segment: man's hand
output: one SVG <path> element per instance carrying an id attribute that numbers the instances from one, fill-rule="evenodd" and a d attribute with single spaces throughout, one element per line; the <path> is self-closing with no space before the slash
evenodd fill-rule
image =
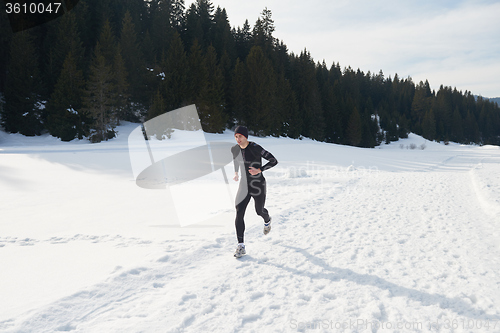
<path id="1" fill-rule="evenodd" d="M 234 177 L 233 178 L 234 181 L 238 181 L 239 179 L 238 173 L 236 172 Z"/>
<path id="2" fill-rule="evenodd" d="M 254 176 L 260 173 L 261 173 L 261 169 L 257 169 L 252 167 L 249 167 L 249 173 Z"/>

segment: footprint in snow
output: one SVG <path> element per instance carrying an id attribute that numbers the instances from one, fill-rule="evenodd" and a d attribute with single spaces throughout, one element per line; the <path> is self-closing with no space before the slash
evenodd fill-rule
<path id="1" fill-rule="evenodd" d="M 257 320 L 261 318 L 261 316 L 257 314 L 252 314 L 244 316 L 243 316 L 242 320 L 243 324 L 250 322 L 256 321 Z"/>
<path id="2" fill-rule="evenodd" d="M 255 292 L 257 293 L 253 293 L 250 297 L 251 300 L 255 300 L 264 296 L 264 293 L 262 292 Z"/>
<path id="3" fill-rule="evenodd" d="M 194 321 L 197 318 L 193 315 L 189 315 L 185 317 L 182 322 L 182 325 L 184 328 L 191 325 Z"/>
<path id="4" fill-rule="evenodd" d="M 184 294 L 186 295 L 182 296 L 181 301 L 179 304 L 179 305 L 183 305 L 186 302 L 192 299 L 196 299 L 197 297 L 197 295 L 195 294 Z"/>
<path id="5" fill-rule="evenodd" d="M 169 260 L 170 256 L 166 255 L 162 257 L 157 260 L 157 262 L 167 262 Z"/>
<path id="6" fill-rule="evenodd" d="M 56 331 L 71 331 L 76 329 L 76 327 L 68 323 L 69 324 L 63 325 L 61 326 L 56 329 Z"/>
<path id="7" fill-rule="evenodd" d="M 326 299 L 331 300 L 335 300 L 337 298 L 334 294 L 328 293 L 324 293 L 323 296 Z"/>
<path id="8" fill-rule="evenodd" d="M 120 277 L 125 277 L 129 275 L 138 275 L 142 272 L 148 270 L 145 268 L 142 267 L 138 268 L 132 269 L 128 271 L 121 274 Z"/>

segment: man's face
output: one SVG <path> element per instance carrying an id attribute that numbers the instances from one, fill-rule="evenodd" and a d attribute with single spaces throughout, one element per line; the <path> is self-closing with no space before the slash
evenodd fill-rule
<path id="1" fill-rule="evenodd" d="M 244 136 L 238 133 L 236 133 L 235 136 L 236 141 L 238 145 L 245 145 L 247 141 L 247 138 Z"/>

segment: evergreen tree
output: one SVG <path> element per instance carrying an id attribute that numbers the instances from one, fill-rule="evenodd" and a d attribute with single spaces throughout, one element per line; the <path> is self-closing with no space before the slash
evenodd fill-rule
<path id="1" fill-rule="evenodd" d="M 439 140 L 444 140 L 450 137 L 451 130 L 452 116 L 451 89 L 441 86 L 437 94 L 432 107 L 435 112 L 436 124 L 436 138 Z"/>
<path id="2" fill-rule="evenodd" d="M 11 35 L 5 13 L 1 13 L 0 28 L 0 92 L 4 101 L 0 113 L 6 130 L 32 135 L 41 133 L 45 127 L 53 134 L 66 140 L 83 135 L 83 123 L 88 126 L 91 122 L 82 115 L 83 109 L 94 120 L 92 140 L 106 139 L 120 119 L 139 121 L 147 109 L 149 114 L 168 111 L 191 103 L 197 103 L 204 128 L 216 132 L 236 124 L 245 124 L 258 135 L 287 135 L 295 138 L 303 136 L 331 142 L 371 147 L 381 142 L 383 136 L 388 142 L 406 137 L 410 131 L 435 139 L 500 144 L 500 107 L 482 98 L 475 99 L 471 92 L 463 92 L 442 85 L 436 95 L 427 81 L 415 85 L 410 77 L 402 79 L 397 75 L 386 78 L 382 70 L 373 74 L 334 64 L 328 70 L 325 63 L 315 63 L 306 49 L 298 55 L 289 52 L 285 44 L 274 38 L 275 27 L 271 11 L 265 7 L 252 28 L 246 20 L 241 28 L 231 28 L 226 11 L 219 7 L 215 10 L 211 0 L 196 0 L 186 12 L 183 0 L 108 0 L 80 0 L 76 8 L 61 18 L 27 32 Z M 81 84 L 82 75 L 87 81 L 84 101 L 79 102 L 75 92 Z M 97 100 L 99 83 L 106 98 Z M 192 48 L 187 56 L 185 46 Z M 41 101 L 47 101 L 45 110 Z"/>
<path id="3" fill-rule="evenodd" d="M 159 89 L 158 89 L 154 97 L 153 103 L 152 104 L 148 111 L 147 121 L 148 120 L 150 120 L 166 112 L 167 112 L 167 110 L 165 106 L 165 102 L 162 94 Z"/>
<path id="4" fill-rule="evenodd" d="M 134 112 L 131 108 L 130 97 L 129 92 L 129 86 L 127 78 L 128 76 L 124 60 L 121 54 L 121 48 L 117 46 L 114 61 L 112 66 L 113 76 L 113 85 L 114 89 L 113 94 L 114 94 L 113 99 L 115 100 L 114 111 L 113 113 L 115 114 L 117 123 L 119 125 L 120 120 L 136 120 L 134 116 Z"/>
<path id="5" fill-rule="evenodd" d="M 246 20 L 242 28 L 238 27 L 238 29 L 233 33 L 235 36 L 236 55 L 240 60 L 244 61 L 249 53 L 250 52 L 252 35 L 251 30 L 250 23 Z"/>
<path id="6" fill-rule="evenodd" d="M 188 82 L 187 87 L 189 104 L 195 104 L 199 101 L 199 96 L 202 90 L 207 83 L 208 78 L 208 74 L 207 69 L 205 65 L 201 47 L 197 39 L 195 39 L 190 49 L 188 60 Z"/>
<path id="7" fill-rule="evenodd" d="M 334 91 L 334 86 L 326 83 L 321 92 L 322 98 L 322 102 L 325 118 L 325 140 L 330 143 L 337 142 L 341 134 L 338 126 L 339 110 L 338 111 L 337 100 Z"/>
<path id="8" fill-rule="evenodd" d="M 272 18 L 272 12 L 267 7 L 262 11 L 261 16 L 262 20 L 261 18 L 263 32 L 266 39 L 266 40 L 270 42 L 270 44 L 274 44 L 274 39 L 273 34 L 275 30 L 274 21 Z"/>
<path id="9" fill-rule="evenodd" d="M 479 128 L 475 117 L 471 111 L 470 110 L 467 112 L 467 116 L 465 122 L 464 134 L 466 139 L 467 143 L 478 143 L 480 142 L 479 135 Z"/>
<path id="10" fill-rule="evenodd" d="M 154 0 L 150 3 L 153 9 L 152 13 L 151 26 L 151 34 L 152 40 L 157 50 L 156 56 L 159 57 L 168 51 L 170 42 L 172 38 L 174 31 L 173 24 L 172 20 L 174 15 L 173 1 Z"/>
<path id="11" fill-rule="evenodd" d="M 183 31 L 185 24 L 185 4 L 184 0 L 171 0 L 171 11 L 170 24 L 172 28 L 182 35 L 184 31 Z"/>
<path id="12" fill-rule="evenodd" d="M 399 123 L 398 134 L 399 138 L 408 138 L 408 134 L 410 133 L 410 124 L 405 114 L 402 114 L 399 119 Z"/>
<path id="13" fill-rule="evenodd" d="M 249 107 L 250 99 L 248 91 L 247 86 L 248 71 L 245 63 L 238 58 L 236 62 L 232 80 L 230 95 L 230 103 L 231 113 L 230 113 L 233 118 L 231 123 L 248 126 L 250 120 L 250 116 Z"/>
<path id="14" fill-rule="evenodd" d="M 148 122 L 146 123 L 148 139 L 154 137 L 158 140 L 163 140 L 166 136 L 166 138 L 170 138 L 173 131 L 171 128 L 165 128 L 165 124 L 162 122 Z M 150 120 L 167 112 L 165 101 L 162 94 L 158 88 L 152 103 L 148 111 L 147 120 Z"/>
<path id="15" fill-rule="evenodd" d="M 206 69 L 207 77 L 205 83 L 200 91 L 199 98 L 197 103 L 198 111 L 203 129 L 208 132 L 215 133 L 222 133 L 225 128 L 227 120 L 223 111 L 225 103 L 223 84 L 223 77 L 222 72 L 217 62 L 217 57 L 215 48 L 210 45 L 203 60 L 203 64 Z"/>
<path id="16" fill-rule="evenodd" d="M 186 13 L 185 18 L 185 27 L 186 25 L 184 40 L 187 45 L 192 45 L 196 39 L 198 42 L 203 41 L 204 36 L 204 32 L 199 19 L 198 14 L 197 8 L 195 3 L 192 3 Z"/>
<path id="17" fill-rule="evenodd" d="M 82 68 L 84 65 L 84 49 L 81 40 L 77 25 L 76 16 L 73 12 L 69 12 L 61 17 L 61 19 L 57 33 L 56 44 L 53 48 L 54 52 L 54 59 L 48 67 L 50 77 L 54 77 L 53 82 L 47 82 L 49 86 L 47 90 L 51 91 L 54 86 L 55 82 L 59 79 L 62 68 L 68 54 L 71 51 L 74 62 L 78 68 Z"/>
<path id="18" fill-rule="evenodd" d="M 157 63 L 157 55 L 156 57 L 157 51 L 155 45 L 149 32 L 150 31 L 146 31 L 144 35 L 144 37 L 141 44 L 142 45 L 141 49 L 143 50 L 144 54 L 144 59 L 146 66 L 147 69 L 151 69 L 155 67 Z"/>
<path id="19" fill-rule="evenodd" d="M 75 19 L 78 33 L 82 43 L 82 47 L 84 51 L 82 67 L 84 75 L 85 76 L 90 62 L 88 58 L 91 58 L 93 48 L 97 39 L 101 24 L 100 17 L 94 16 L 91 13 L 90 5 L 88 0 L 80 0 L 75 8 L 70 12 L 75 15 Z M 97 19 L 99 21 L 97 24 Z"/>
<path id="20" fill-rule="evenodd" d="M 428 140 L 432 141 L 436 139 L 436 125 L 434 113 L 432 109 L 429 109 L 425 114 L 422 125 L 423 135 Z"/>
<path id="21" fill-rule="evenodd" d="M 458 108 L 457 106 L 453 114 L 451 136 L 452 141 L 460 142 L 464 141 L 463 138 L 464 134 L 463 127 L 463 122 L 462 117 Z"/>
<path id="22" fill-rule="evenodd" d="M 297 102 L 295 95 L 288 80 L 285 78 L 284 73 L 281 73 L 278 80 L 277 91 L 277 104 L 276 109 L 277 117 L 276 128 L 271 129 L 273 135 L 278 136 L 287 136 L 293 138 L 299 138 L 301 131 L 301 119 Z"/>
<path id="23" fill-rule="evenodd" d="M 196 0 L 196 2 L 192 4 L 186 14 L 186 43 L 191 46 L 195 39 L 197 39 L 203 49 L 207 47 L 213 42 L 212 34 L 213 36 L 214 16 L 214 8 L 212 2 L 209 0 Z"/>
<path id="24" fill-rule="evenodd" d="M 231 61 L 236 59 L 236 54 L 235 43 L 234 38 L 231 32 L 231 29 L 225 8 L 221 10 L 219 6 L 216 11 L 214 16 L 213 35 L 213 46 L 220 59 L 224 55 L 228 56 L 226 60 L 229 62 L 229 66 L 231 65 Z"/>
<path id="25" fill-rule="evenodd" d="M 164 75 L 163 85 L 165 93 L 165 103 L 167 110 L 173 110 L 186 105 L 188 100 L 188 79 L 186 75 L 188 68 L 188 61 L 180 35 L 175 31 L 168 53 L 162 62 L 162 71 Z"/>
<path id="26" fill-rule="evenodd" d="M 481 106 L 479 117 L 479 127 L 481 128 L 480 137 L 480 141 L 483 143 L 488 142 L 489 138 L 493 136 L 494 130 L 493 122 L 492 119 L 487 111 L 486 107 L 483 102 Z"/>
<path id="27" fill-rule="evenodd" d="M 228 54 L 224 49 L 223 54 L 220 58 L 219 66 L 223 77 L 223 83 L 224 97 L 226 101 L 226 105 L 224 111 L 229 118 L 230 111 L 228 105 L 229 94 L 232 75 L 233 67 L 233 61 Z"/>
<path id="28" fill-rule="evenodd" d="M 272 134 L 272 130 L 278 128 L 280 120 L 276 111 L 277 107 L 276 102 L 277 84 L 277 80 L 273 69 L 270 60 L 266 58 L 262 50 L 259 46 L 253 46 L 246 60 L 247 76 L 245 88 L 248 91 L 247 112 L 246 118 L 248 122 L 248 126 L 258 135 L 268 135 Z"/>
<path id="29" fill-rule="evenodd" d="M 395 120 L 391 119 L 389 119 L 388 124 L 386 128 L 386 134 L 385 132 L 386 137 L 386 141 L 384 141 L 388 144 L 392 141 L 396 141 L 399 139 L 398 134 L 398 125 Z"/>
<path id="30" fill-rule="evenodd" d="M 84 121 L 81 108 L 82 102 L 81 98 L 85 84 L 82 71 L 77 68 L 76 59 L 70 50 L 65 60 L 61 74 L 58 80 L 53 93 L 46 107 L 48 114 L 46 126 L 51 135 L 61 138 L 64 141 L 69 141 L 77 137 L 82 138 L 84 134 L 84 130 L 82 124 Z"/>
<path id="31" fill-rule="evenodd" d="M 203 36 L 199 41 L 205 49 L 207 47 L 212 43 L 213 39 L 212 38 L 214 22 L 214 8 L 213 3 L 209 0 L 196 0 L 196 7 L 199 24 L 203 32 Z"/>
<path id="32" fill-rule="evenodd" d="M 0 11 L 0 92 L 3 92 L 5 88 L 5 83 L 7 72 L 7 66 L 9 58 L 9 52 L 10 48 L 9 44 L 12 37 L 12 30 L 9 25 L 9 22 L 6 11 Z"/>
<path id="33" fill-rule="evenodd" d="M 305 49 L 298 58 L 293 59 L 292 66 L 293 73 L 292 80 L 294 90 L 296 94 L 300 112 L 302 119 L 302 135 L 313 139 L 322 141 L 324 138 L 324 124 L 323 112 L 321 102 L 321 96 L 319 90 L 315 72 L 316 68 L 309 52 Z"/>
<path id="34" fill-rule="evenodd" d="M 5 92 L 5 104 L 2 115 L 2 125 L 6 131 L 14 133 L 19 133 L 30 136 L 40 135 L 43 128 L 42 121 L 43 116 L 42 112 L 39 108 L 41 85 L 41 80 L 39 73 L 37 50 L 29 31 L 25 30 L 17 33 L 13 36 L 10 47 L 10 58 L 7 68 L 7 72 Z"/>
<path id="35" fill-rule="evenodd" d="M 351 114 L 346 132 L 347 139 L 349 144 L 353 146 L 357 146 L 361 143 L 362 139 L 363 132 L 362 131 L 362 124 L 360 115 L 356 107 L 355 107 L 352 113 Z"/>
<path id="36" fill-rule="evenodd" d="M 123 19 L 126 15 L 127 11 L 131 17 L 131 22 L 129 23 L 135 27 L 135 34 L 139 34 L 142 32 L 146 31 L 148 23 L 147 3 L 143 1 L 137 0 L 118 0 L 123 3 L 122 15 L 117 18 L 122 19 L 122 28 L 123 26 Z M 183 0 L 175 0 L 175 2 L 182 2 L 182 6 L 184 2 Z"/>
<path id="37" fill-rule="evenodd" d="M 252 35 L 253 45 L 261 47 L 263 51 L 266 56 L 271 58 L 273 56 L 273 52 L 275 41 L 273 34 L 275 30 L 274 22 L 272 19 L 272 12 L 266 8 L 262 12 L 260 17 L 257 21 L 254 27 Z"/>
<path id="38" fill-rule="evenodd" d="M 136 28 L 132 20 L 132 16 L 128 10 L 124 16 L 122 23 L 122 27 L 120 39 L 121 54 L 125 64 L 125 69 L 128 74 L 128 82 L 130 85 L 130 91 L 134 93 L 131 96 L 131 100 L 138 108 L 140 104 L 147 104 L 147 92 L 145 82 L 145 76 L 147 73 L 145 61 L 137 40 Z M 125 120 L 134 120 L 134 116 L 130 115 L 132 117 Z"/>
<path id="39" fill-rule="evenodd" d="M 430 108 L 430 99 L 432 95 L 430 90 L 430 86 L 427 80 L 424 84 L 422 80 L 416 88 L 414 97 L 411 108 L 413 131 L 418 134 L 422 134 L 421 124 L 426 111 Z"/>
<path id="40" fill-rule="evenodd" d="M 101 52 L 100 43 L 98 42 L 95 48 L 94 56 L 90 70 L 90 75 L 84 95 L 82 111 L 93 120 L 89 138 L 93 142 L 100 142 L 114 137 L 114 130 L 116 123 L 116 117 L 113 113 L 116 102 L 114 99 L 114 90 L 113 81 L 114 79 L 111 66 L 107 65 L 105 58 Z"/>
<path id="41" fill-rule="evenodd" d="M 100 46 L 100 53 L 104 58 L 105 62 L 107 66 L 112 66 L 114 60 L 115 60 L 117 49 L 116 51 L 117 45 L 114 34 L 111 27 L 109 20 L 105 19 L 98 41 Z"/>
<path id="42" fill-rule="evenodd" d="M 378 131 L 378 125 L 375 120 L 371 118 L 369 114 L 364 113 L 360 114 L 362 126 L 361 125 L 362 138 L 359 144 L 360 147 L 371 148 L 375 147 L 377 145 L 376 134 Z"/>

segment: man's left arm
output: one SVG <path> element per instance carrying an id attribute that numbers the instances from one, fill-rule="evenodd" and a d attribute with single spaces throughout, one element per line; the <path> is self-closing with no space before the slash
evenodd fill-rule
<path id="1" fill-rule="evenodd" d="M 268 151 L 263 148 L 259 146 L 260 150 L 260 155 L 265 159 L 269 161 L 264 165 L 261 167 L 261 171 L 264 171 L 269 169 L 277 165 L 278 163 L 277 159 Z"/>

